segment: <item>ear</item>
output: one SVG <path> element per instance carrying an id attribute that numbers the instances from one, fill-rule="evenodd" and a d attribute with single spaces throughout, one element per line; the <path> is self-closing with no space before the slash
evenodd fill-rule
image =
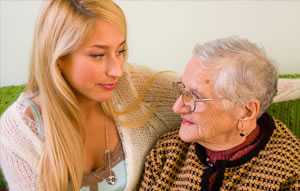
<path id="1" fill-rule="evenodd" d="M 67 66 L 68 60 L 67 56 L 62 56 L 64 57 L 59 58 L 57 62 L 57 67 L 61 74 L 64 74 L 65 71 Z"/>
<path id="2" fill-rule="evenodd" d="M 244 116 L 241 118 L 244 120 L 254 120 L 256 121 L 260 111 L 260 102 L 256 99 L 251 99 L 248 103 L 244 105 L 243 110 L 244 108 Z"/>
<path id="3" fill-rule="evenodd" d="M 256 99 L 252 99 L 246 103 L 243 107 L 242 109 L 244 110 L 243 115 L 241 118 L 243 120 L 255 120 L 255 122 L 260 111 L 260 102 Z"/>
<path id="4" fill-rule="evenodd" d="M 62 72 L 63 70 L 63 64 L 65 59 L 63 58 L 59 58 L 57 62 L 57 66 L 60 71 Z"/>
<path id="5" fill-rule="evenodd" d="M 238 126 L 237 126 L 239 133 L 240 131 L 240 136 L 244 137 L 244 136 L 249 134 L 255 129 L 258 115 L 259 115 L 260 109 L 260 102 L 256 99 L 251 99 L 247 104 L 243 105 L 241 109 L 243 110 L 242 112 L 242 116 L 238 121 Z"/>

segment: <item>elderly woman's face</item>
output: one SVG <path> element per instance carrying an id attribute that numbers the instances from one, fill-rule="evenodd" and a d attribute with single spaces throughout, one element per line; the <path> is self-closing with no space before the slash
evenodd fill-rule
<path id="1" fill-rule="evenodd" d="M 233 110 L 227 111 L 223 108 L 222 99 L 214 91 L 214 79 L 217 73 L 217 69 L 209 69 L 205 67 L 199 58 L 193 57 L 186 66 L 185 70 L 182 76 L 182 82 L 185 86 L 185 90 L 192 92 L 192 95 L 200 102 L 196 102 L 194 113 L 191 110 L 193 102 L 185 103 L 181 96 L 178 98 L 173 107 L 173 111 L 181 115 L 182 119 L 179 135 L 182 140 L 186 142 L 196 142 L 206 144 L 217 144 L 225 141 L 231 137 L 236 135 L 237 131 L 236 125 L 237 121 Z M 210 99 L 212 100 L 201 101 L 201 99 Z"/>

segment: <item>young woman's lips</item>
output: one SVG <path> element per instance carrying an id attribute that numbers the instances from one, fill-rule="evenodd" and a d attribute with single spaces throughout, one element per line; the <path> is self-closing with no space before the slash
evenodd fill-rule
<path id="1" fill-rule="evenodd" d="M 193 122 L 185 119 L 182 119 L 182 120 L 181 124 L 184 125 L 190 125 L 195 124 Z"/>
<path id="2" fill-rule="evenodd" d="M 99 86 L 105 89 L 105 90 L 109 90 L 109 91 L 113 90 L 116 86 L 116 83 L 110 83 L 106 84 L 96 84 Z"/>

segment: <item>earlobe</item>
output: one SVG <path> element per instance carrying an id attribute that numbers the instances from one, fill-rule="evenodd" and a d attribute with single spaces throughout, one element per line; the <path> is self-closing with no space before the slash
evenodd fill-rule
<path id="1" fill-rule="evenodd" d="M 238 122 L 237 126 L 238 130 L 240 136 L 243 137 L 246 135 L 245 132 L 245 125 L 244 124 L 245 120 L 243 119 L 239 119 Z"/>
<path id="2" fill-rule="evenodd" d="M 237 126 L 239 134 L 242 137 L 246 136 L 254 129 L 251 127 L 255 127 L 255 124 L 258 116 L 260 112 L 260 103 L 258 100 L 254 99 L 255 100 L 251 100 L 246 104 L 244 105 L 243 110 L 244 108 L 243 116 L 239 119 L 238 120 L 238 124 Z"/>

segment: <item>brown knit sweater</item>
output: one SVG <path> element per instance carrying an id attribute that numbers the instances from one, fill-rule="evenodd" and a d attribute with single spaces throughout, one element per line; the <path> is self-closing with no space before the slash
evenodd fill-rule
<path id="1" fill-rule="evenodd" d="M 192 143 L 193 144 L 185 143 L 178 137 L 178 130 L 167 134 L 161 137 L 146 159 L 145 169 L 140 188 L 141 191 L 147 190 L 158 191 L 164 190 L 193 191 L 208 191 L 208 178 L 210 174 L 217 172 L 216 180 L 213 186 L 214 190 L 231 191 L 238 191 L 242 190 L 247 191 L 296 191 L 300 190 L 300 142 L 289 130 L 284 124 L 277 120 L 274 121 L 268 114 L 264 114 L 258 121 L 258 124 L 261 128 L 263 138 L 253 150 L 246 155 L 236 160 L 230 161 L 219 161 L 213 166 L 207 164 L 205 148 L 198 144 Z"/>

